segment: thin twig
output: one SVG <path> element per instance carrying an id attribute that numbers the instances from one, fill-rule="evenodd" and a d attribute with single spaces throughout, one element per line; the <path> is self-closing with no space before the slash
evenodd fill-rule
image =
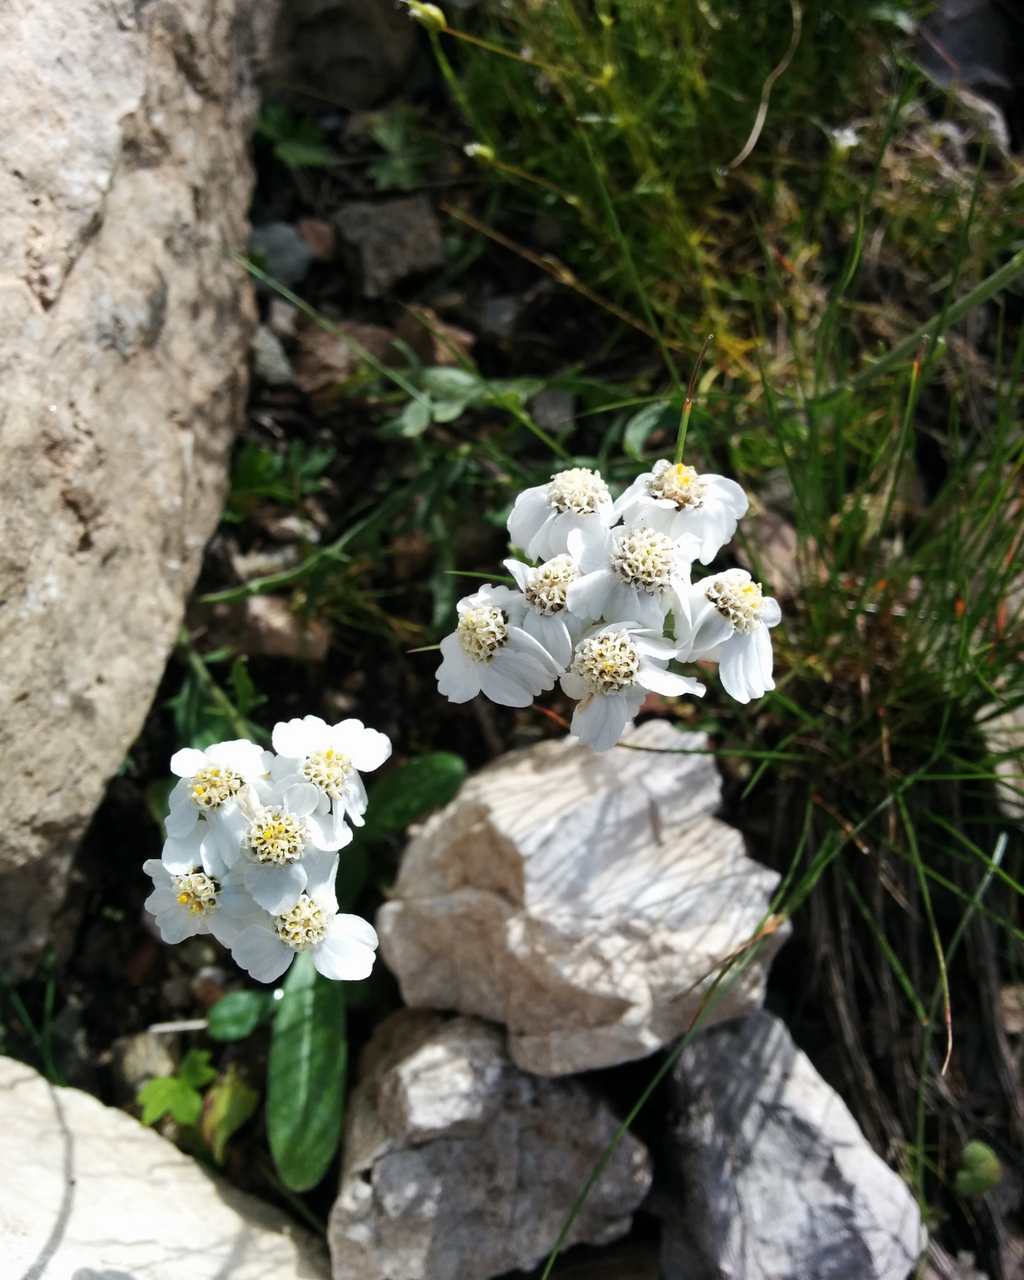
<path id="1" fill-rule="evenodd" d="M 799 43 L 802 26 L 802 12 L 799 0 L 790 0 L 792 13 L 792 30 L 790 42 L 781 62 L 770 72 L 763 84 L 760 103 L 751 132 L 743 148 L 731 162 L 723 167 L 725 171 L 732 171 L 745 161 L 756 147 L 766 119 L 770 96 L 777 80 L 788 69 Z"/>

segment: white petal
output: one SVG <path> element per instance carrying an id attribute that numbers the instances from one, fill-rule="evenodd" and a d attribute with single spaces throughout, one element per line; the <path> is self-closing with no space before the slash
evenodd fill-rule
<path id="1" fill-rule="evenodd" d="M 526 551 L 529 543 L 540 526 L 551 512 L 547 499 L 547 484 L 524 490 L 518 495 L 508 518 L 507 526 L 512 544 Z"/>
<path id="2" fill-rule="evenodd" d="M 302 861 L 281 866 L 267 865 L 251 862 L 246 865 L 243 875 L 243 884 L 257 904 L 272 914 L 277 915 L 290 910 L 297 902 L 307 883 L 307 876 Z"/>
<path id="3" fill-rule="evenodd" d="M 155 916 L 172 909 L 177 903 L 177 895 L 175 889 L 169 885 L 161 885 L 154 889 L 148 896 L 143 904 L 146 911 Z"/>
<path id="4" fill-rule="evenodd" d="M 252 977 L 258 981 L 269 983 L 281 976 L 290 965 L 295 953 L 268 928 L 260 925 L 250 925 L 239 934 L 232 947 L 232 955 L 236 963 Z"/>
<path id="5" fill-rule="evenodd" d="M 371 728 L 365 727 L 358 719 L 350 719 L 337 723 L 330 731 L 332 744 L 348 756 L 357 770 L 361 772 L 374 771 L 388 760 L 392 752 L 392 744 L 387 735 Z"/>
<path id="6" fill-rule="evenodd" d="M 495 665 L 495 659 L 487 664 L 482 664 L 481 691 L 487 698 L 499 705 L 520 708 L 530 706 L 535 695 L 528 686 L 517 676 L 514 668 L 504 668 Z"/>
<path id="7" fill-rule="evenodd" d="M 600 569 L 584 575 L 569 586 L 566 596 L 566 605 L 571 612 L 578 617 L 587 620 L 595 620 L 608 616 L 608 602 L 619 583 L 610 569 Z"/>
<path id="8" fill-rule="evenodd" d="M 163 941 L 172 945 L 177 944 L 206 930 L 202 927 L 201 917 L 192 915 L 186 908 L 175 903 L 173 907 L 156 917 L 157 927 Z"/>
<path id="9" fill-rule="evenodd" d="M 523 623 L 523 630 L 541 644 L 561 669 L 567 667 L 572 658 L 573 645 L 570 634 L 561 614 L 545 615 L 529 609 Z"/>
<path id="10" fill-rule="evenodd" d="M 301 861 L 306 870 L 306 892 L 332 915 L 339 907 L 334 895 L 334 884 L 338 874 L 338 857 L 337 853 L 320 849 L 312 849 Z"/>
<path id="11" fill-rule="evenodd" d="M 337 916 L 329 922 L 326 938 L 311 951 L 315 968 L 324 976 L 334 980 L 362 980 L 369 976 L 375 959 L 374 944 L 369 944 L 346 923 L 359 917 Z"/>
<path id="12" fill-rule="evenodd" d="M 766 597 L 762 602 L 759 612 L 759 620 L 764 623 L 766 627 L 775 627 L 781 620 L 781 609 L 776 599 L 772 597 Z"/>
<path id="13" fill-rule="evenodd" d="M 285 805 L 291 813 L 297 817 L 306 817 L 315 812 L 320 804 L 321 792 L 317 787 L 306 781 L 289 787 L 285 793 L 284 800 Z"/>
<path id="14" fill-rule="evenodd" d="M 193 831 L 199 819 L 198 813 L 194 805 L 190 804 L 176 809 L 172 809 L 164 819 L 164 826 L 168 837 L 180 840 L 189 836 Z"/>
<path id="15" fill-rule="evenodd" d="M 475 662 L 466 655 L 455 633 L 451 633 L 441 641 L 442 662 L 435 673 L 439 692 L 453 703 L 465 703 L 480 693 L 481 686 L 481 670 L 484 664 Z"/>
<path id="16" fill-rule="evenodd" d="M 207 749 L 206 753 L 210 760 L 219 765 L 231 769 L 245 777 L 258 776 L 263 770 L 263 749 L 256 744 L 246 739 L 238 739 L 215 744 Z"/>
<path id="17" fill-rule="evenodd" d="M 701 479 L 714 496 L 737 522 L 745 515 L 749 507 L 749 502 L 747 496 L 741 486 L 736 482 L 726 477 L 713 474 L 702 475 Z"/>
<path id="18" fill-rule="evenodd" d="M 736 633 L 720 647 L 718 654 L 720 682 L 726 693 L 735 700 L 743 704 L 748 703 L 755 694 L 749 686 L 747 676 L 747 656 L 753 652 L 752 635 Z"/>
<path id="19" fill-rule="evenodd" d="M 581 677 L 572 671 L 567 671 L 560 679 L 560 686 L 567 696 L 575 700 L 583 699 L 587 692 L 587 686 Z"/>
<path id="20" fill-rule="evenodd" d="M 642 664 L 636 680 L 645 689 L 670 697 L 681 696 L 689 694 L 700 696 L 704 693 L 704 686 L 696 679 L 667 671 L 651 664 Z"/>
<path id="21" fill-rule="evenodd" d="M 205 752 L 192 748 L 183 748 L 174 753 L 170 762 L 171 772 L 180 777 L 192 777 L 209 763 Z"/>
<path id="22" fill-rule="evenodd" d="M 228 869 L 228 865 L 223 857 L 220 844 L 215 830 L 207 823 L 207 828 L 203 835 L 199 848 L 199 856 L 203 871 L 209 876 L 215 879 L 220 880 Z"/>
<path id="23" fill-rule="evenodd" d="M 503 565 L 513 578 L 519 590 L 524 593 L 529 586 L 531 570 L 529 566 L 514 558 L 509 558 L 503 561 Z"/>
<path id="24" fill-rule="evenodd" d="M 165 888 L 172 885 L 173 881 L 171 876 L 164 867 L 161 860 L 151 858 L 144 861 L 142 871 L 151 877 L 156 888 Z"/>
<path id="25" fill-rule="evenodd" d="M 310 754 L 326 746 L 328 726 L 320 717 L 307 716 L 301 719 L 297 718 L 275 724 L 272 736 L 272 744 L 278 755 L 294 760 L 303 759 Z"/>
<path id="26" fill-rule="evenodd" d="M 315 814 L 308 820 L 313 837 L 312 842 L 317 850 L 334 853 L 348 845 L 353 840 L 353 832 L 345 821 L 344 809 L 338 804 L 325 814 Z M 305 862 L 312 855 L 307 853 L 303 856 Z"/>
<path id="27" fill-rule="evenodd" d="M 201 842 L 197 833 L 191 838 L 186 840 L 169 838 L 164 842 L 161 857 L 162 866 L 172 875 L 184 874 L 193 870 L 199 865 Z"/>
<path id="28" fill-rule="evenodd" d="M 626 699 L 619 695 L 602 696 L 595 695 L 578 703 L 571 722 L 571 732 L 595 751 L 605 751 L 616 745 L 622 735 L 629 716 L 629 707 Z"/>
<path id="29" fill-rule="evenodd" d="M 644 473 L 636 478 L 623 492 L 614 503 L 614 510 L 616 517 L 625 517 L 635 505 L 639 497 L 647 493 L 647 484 L 651 473 Z"/>

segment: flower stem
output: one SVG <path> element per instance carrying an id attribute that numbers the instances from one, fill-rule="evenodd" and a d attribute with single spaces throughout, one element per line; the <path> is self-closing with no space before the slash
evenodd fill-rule
<path id="1" fill-rule="evenodd" d="M 707 334 L 698 353 L 689 381 L 683 406 L 677 438 L 674 461 L 677 465 L 682 462 L 686 438 L 693 405 L 693 399 L 697 381 L 707 348 L 713 340 L 714 334 Z"/>

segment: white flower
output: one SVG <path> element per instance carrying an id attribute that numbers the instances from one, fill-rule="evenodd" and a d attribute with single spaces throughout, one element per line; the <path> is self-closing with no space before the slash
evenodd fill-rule
<path id="1" fill-rule="evenodd" d="M 693 535 L 685 534 L 675 541 L 666 533 L 644 526 L 612 530 L 606 565 L 583 576 L 568 588 L 567 601 L 571 613 L 588 620 L 632 621 L 660 632 L 668 609 L 679 609 L 687 597 L 690 581 L 690 566 L 701 545 Z"/>
<path id="2" fill-rule="evenodd" d="M 548 651 L 522 627 L 526 607 L 518 593 L 502 586 L 488 585 L 458 602 L 458 628 L 443 639 L 440 646 L 443 658 L 437 673 L 438 690 L 453 702 L 466 702 L 481 692 L 497 704 L 515 707 L 527 707 L 538 693 L 551 690 L 561 668 Z"/>
<path id="3" fill-rule="evenodd" d="M 324 857 L 334 857 L 333 852 L 322 852 L 313 848 L 312 831 L 308 818 L 318 806 L 319 794 L 314 785 L 303 783 L 289 788 L 284 802 L 263 807 L 254 814 L 245 832 L 243 848 L 246 858 L 241 871 L 241 879 L 245 888 L 262 908 L 274 914 L 291 909 L 307 886 L 310 860 L 314 858 L 318 866 Z M 352 831 L 345 827 L 349 840 Z"/>
<path id="4" fill-rule="evenodd" d="M 242 915 L 224 910 L 224 886 L 221 880 L 212 877 L 202 870 L 193 867 L 178 874 L 171 874 L 160 860 L 147 859 L 142 868 L 153 879 L 154 889 L 145 902 L 145 909 L 154 916 L 160 935 L 164 942 L 174 944 L 199 934 L 211 934 L 224 945 L 231 945 L 242 926 Z"/>
<path id="5" fill-rule="evenodd" d="M 713 474 L 699 475 L 694 468 L 662 459 L 655 463 L 651 471 L 640 475 L 615 502 L 616 517 L 621 516 L 627 526 L 645 524 L 678 540 L 683 534 L 693 534 L 700 542 L 700 562 L 708 565 L 735 533 L 737 522 L 748 510 L 748 500 L 742 488 L 735 481 Z"/>
<path id="6" fill-rule="evenodd" d="M 309 950 L 314 966 L 323 976 L 333 979 L 356 980 L 366 978 L 372 970 L 378 940 L 374 928 L 359 916 L 339 913 L 334 887 L 337 856 L 318 853 L 310 858 L 310 874 L 306 889 L 288 909 L 248 925 L 239 934 L 232 946 L 233 959 L 252 977 L 261 982 L 273 982 L 287 970 L 298 952 Z"/>
<path id="7" fill-rule="evenodd" d="M 584 566 L 589 568 L 591 556 L 600 556 L 606 543 L 608 530 L 615 520 L 614 505 L 606 485 L 598 472 L 589 468 L 575 467 L 554 474 L 549 483 L 524 490 L 518 495 L 508 519 L 508 529 L 513 545 L 522 549 L 531 560 L 548 560 L 569 550 L 569 534 L 576 529 L 581 536 Z"/>
<path id="8" fill-rule="evenodd" d="M 215 744 L 203 750 L 187 748 L 176 751 L 170 762 L 171 771 L 181 779 L 169 796 L 169 814 L 165 820 L 166 835 L 175 838 L 184 838 L 193 831 L 201 813 L 211 817 L 225 815 L 242 798 L 247 786 L 255 787 L 267 770 L 267 754 L 257 745 L 247 740 L 233 740 Z"/>
<path id="9" fill-rule="evenodd" d="M 182 837 L 169 836 L 164 842 L 161 858 L 164 867 L 172 876 L 199 867 L 209 876 L 220 878 L 236 863 L 240 855 L 244 834 L 248 824 L 248 805 L 245 809 L 233 804 L 230 812 L 209 818 L 200 818 L 189 833 Z"/>
<path id="10" fill-rule="evenodd" d="M 569 552 L 548 560 L 536 567 L 531 567 L 513 558 L 505 559 L 504 564 L 516 582 L 524 609 L 521 626 L 525 631 L 542 645 L 563 670 L 570 662 L 575 641 L 583 628 L 583 622 L 567 609 L 567 591 L 582 576 L 579 564 L 573 553 Z M 575 547 L 578 534 L 570 535 L 570 546 Z"/>
<path id="11" fill-rule="evenodd" d="M 578 701 L 571 725 L 571 733 L 597 751 L 607 750 L 618 742 L 627 724 L 637 713 L 648 691 L 674 696 L 689 693 L 703 696 L 704 686 L 694 679 L 666 671 L 665 664 L 675 653 L 676 644 L 630 622 L 612 624 L 593 630 L 577 644 L 571 669 L 560 680 L 565 694 Z"/>
<path id="12" fill-rule="evenodd" d="M 332 726 L 316 715 L 277 723 L 273 732 L 273 746 L 279 757 L 272 766 L 275 794 L 287 799 L 293 786 L 313 786 L 317 792 L 317 805 L 308 817 L 313 843 L 320 849 L 333 851 L 344 847 L 352 838 L 344 819 L 346 814 L 355 826 L 363 826 L 367 802 L 366 790 L 359 774 L 379 768 L 391 755 L 391 743 L 387 736 L 354 719 L 343 720 Z"/>
<path id="13" fill-rule="evenodd" d="M 693 583 L 689 593 L 690 619 L 681 623 L 677 637 L 679 648 L 677 656 L 681 662 L 706 659 L 718 662 L 721 682 L 728 695 L 745 704 L 775 687 L 772 677 L 773 657 L 769 628 L 777 626 L 782 616 L 775 598 L 764 597 L 761 585 L 752 581 L 748 571 L 733 568 Z"/>

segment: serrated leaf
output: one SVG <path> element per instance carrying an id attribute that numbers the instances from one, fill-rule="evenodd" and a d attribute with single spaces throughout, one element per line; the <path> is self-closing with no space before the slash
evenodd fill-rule
<path id="1" fill-rule="evenodd" d="M 225 995 L 212 1006 L 208 1015 L 208 1034 L 215 1040 L 227 1042 L 245 1039 L 269 1016 L 273 1009 L 273 999 L 268 993 L 256 991 L 237 991 Z"/>
<path id="2" fill-rule="evenodd" d="M 370 791 L 364 833 L 371 839 L 403 830 L 412 822 L 447 803 L 454 797 L 466 776 L 466 764 L 459 756 L 446 752 L 437 752 L 415 758 L 393 770 L 378 781 Z"/>
<path id="3" fill-rule="evenodd" d="M 180 1125 L 194 1125 L 198 1119 L 202 1108 L 202 1098 L 196 1089 L 177 1076 L 153 1078 L 138 1089 L 136 1098 L 142 1109 L 142 1124 L 152 1125 L 168 1114 Z"/>
<path id="4" fill-rule="evenodd" d="M 218 1164 L 223 1163 L 225 1148 L 228 1141 L 256 1111 L 259 1101 L 259 1093 L 242 1079 L 235 1067 L 231 1066 L 205 1094 L 200 1123 L 200 1131 L 203 1139 Z"/>
<path id="5" fill-rule="evenodd" d="M 176 1074 L 177 1078 L 196 1091 L 216 1078 L 216 1070 L 210 1065 L 211 1055 L 209 1050 L 192 1049 L 184 1056 Z"/>
<path id="6" fill-rule="evenodd" d="M 674 406 L 667 402 L 658 402 L 645 406 L 627 422 L 623 436 L 623 451 L 629 456 L 637 460 L 641 460 L 647 439 L 659 427 L 670 428 L 675 424 L 676 412 Z"/>
<path id="7" fill-rule="evenodd" d="M 286 1186 L 295 1191 L 307 1191 L 320 1183 L 336 1152 L 341 1135 L 347 1054 L 344 989 L 341 983 L 328 981 L 316 973 L 308 953 L 298 955 L 288 976 L 275 1014 L 267 1080 L 267 1123 L 269 1144 L 277 1172 Z"/>

